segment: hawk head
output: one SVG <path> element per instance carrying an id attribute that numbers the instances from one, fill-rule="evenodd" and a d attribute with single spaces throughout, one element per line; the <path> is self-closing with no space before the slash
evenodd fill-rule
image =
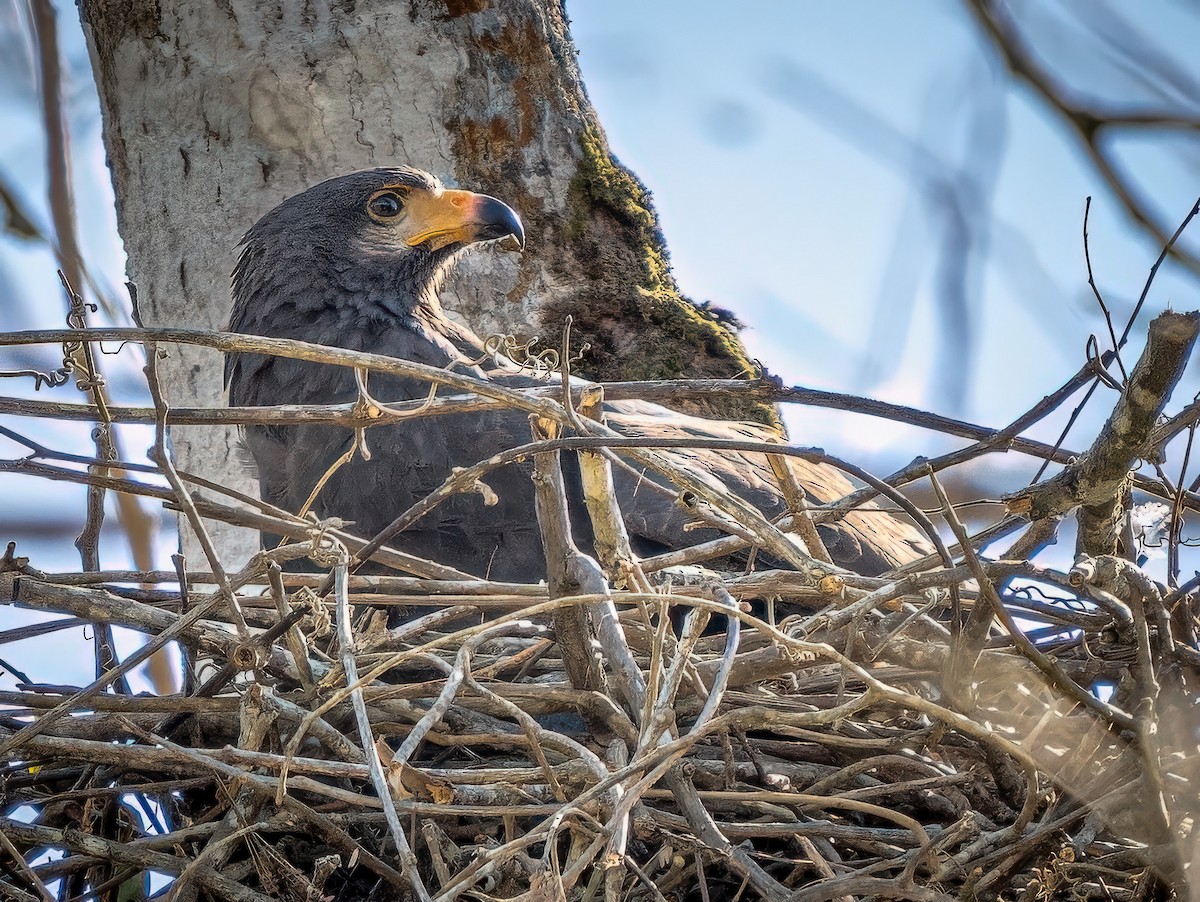
<path id="1" fill-rule="evenodd" d="M 512 208 L 493 197 L 444 187 L 436 177 L 412 167 L 390 167 L 360 171 L 324 181 L 280 203 L 247 231 L 233 276 L 233 328 L 251 325 L 255 318 L 248 310 L 264 305 L 285 308 L 303 316 L 329 304 L 346 304 L 348 310 L 379 303 L 397 313 L 406 305 L 436 302 L 436 294 L 448 270 L 466 247 L 495 239 L 502 247 L 518 250 L 524 248 L 524 227 Z"/>

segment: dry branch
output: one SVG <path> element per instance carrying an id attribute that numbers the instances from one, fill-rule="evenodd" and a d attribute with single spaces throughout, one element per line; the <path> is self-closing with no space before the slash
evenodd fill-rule
<path id="1" fill-rule="evenodd" d="M 1200 327 L 1200 313 L 1162 313 L 1150 323 L 1146 346 L 1106 424 L 1090 449 L 1052 478 L 1006 498 L 1010 509 L 1038 520 L 1059 515 L 1080 507 L 1079 552 L 1090 554 L 1110 554 L 1115 552 L 1120 523 L 1119 513 L 1136 460 L 1150 455 L 1152 433 L 1188 361 Z"/>

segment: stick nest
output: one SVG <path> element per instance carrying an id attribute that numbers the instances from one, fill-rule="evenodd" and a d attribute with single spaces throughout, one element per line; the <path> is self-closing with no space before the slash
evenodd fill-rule
<path id="1" fill-rule="evenodd" d="M 550 584 L 502 584 L 460 576 L 392 549 L 228 493 L 176 470 L 164 451 L 167 423 L 315 416 L 312 411 L 169 411 L 157 384 L 157 347 L 177 341 L 367 365 L 350 352 L 211 333 L 76 329 L 75 341 L 136 340 L 147 346 L 153 410 L 106 409 L 110 422 L 140 418 L 158 423 L 158 475 L 114 470 L 110 461 L 66 462 L 42 450 L 4 469 L 157 499 L 182 512 L 204 548 L 204 565 L 169 571 L 41 573 L 10 549 L 0 564 L 0 599 L 88 624 L 103 652 L 117 626 L 150 636 L 150 645 L 122 663 L 102 655 L 98 682 L 82 689 L 25 682 L 2 694 L 0 895 L 10 899 L 116 897 L 157 874 L 177 899 L 793 899 L 1135 899 L 1186 893 L 1196 799 L 1196 623 L 1192 585 L 1151 578 L 1125 545 L 1132 489 L 1160 494 L 1180 523 L 1196 499 L 1163 483 L 1130 481 L 1133 467 L 1193 423 L 1159 418 L 1196 335 L 1196 315 L 1161 316 L 1104 433 L 1058 475 L 1012 497 L 1002 517 L 969 535 L 940 486 L 965 459 L 1009 447 L 1023 427 L 979 436 L 972 448 L 894 475 L 891 486 L 919 478 L 932 482 L 939 552 L 880 578 L 857 576 L 822 561 L 811 522 L 843 515 L 876 491 L 809 511 L 793 509 L 785 540 L 775 524 L 740 521 L 740 538 L 795 547 L 790 570 L 732 569 L 729 545 L 637 562 L 623 545 L 616 497 L 591 507 L 601 561 L 582 556 L 557 526 L 559 430 L 593 436 L 583 477 L 604 494 L 603 433 L 583 422 L 597 399 L 486 391 L 420 405 L 510 403 L 536 415 L 532 448 Z M 205 534 L 212 521 L 253 526 L 289 538 L 228 573 Z M 167 695 L 132 694 L 124 673 L 170 642 L 183 652 L 185 688 Z M 1056 523 L 1079 509 L 1081 554 L 1061 569 L 1032 559 Z M 334 423 L 380 422 L 381 411 L 348 406 L 317 411 Z M 1056 461 L 1067 453 L 1020 438 L 1022 450 Z M 460 390 L 463 377 L 422 371 L 425 378 Z M 4 643 L 29 638 L 44 627 L 0 632 Z M 356 573 L 367 553 L 385 575 Z M 25 342 L 67 340 L 61 333 L 39 333 Z M 748 382 L 744 391 L 771 395 L 770 384 Z M 1016 541 L 995 554 L 996 540 L 1013 532 Z M 301 559 L 318 573 L 290 573 Z"/>

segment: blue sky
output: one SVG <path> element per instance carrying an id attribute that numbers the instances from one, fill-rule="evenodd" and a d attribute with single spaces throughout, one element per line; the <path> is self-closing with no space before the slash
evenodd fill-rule
<path id="1" fill-rule="evenodd" d="M 1081 235 L 1084 199 L 1092 194 L 1091 245 L 1098 281 L 1115 309 L 1128 311 L 1159 248 L 1129 225 L 1122 210 L 1079 153 L 1075 140 L 1024 88 L 1010 88 L 977 40 L 975 25 L 954 1 L 725 4 L 578 0 L 568 5 L 585 79 L 615 152 L 653 189 L 677 275 L 687 293 L 732 309 L 750 326 L 745 337 L 753 352 L 787 381 L 869 394 L 997 424 L 1019 414 L 1080 366 L 1086 336 L 1101 326 L 1086 280 Z M 975 261 L 970 279 L 971 342 L 946 348 L 933 283 L 937 240 L 915 180 L 913 144 L 929 149 L 945 171 L 994 156 L 992 203 L 976 210 L 992 250 Z M 1172 229 L 1200 192 L 1195 138 L 1187 146 L 1158 134 L 1153 141 L 1124 142 L 1129 167 Z M 1065 20 L 1099 4 L 1046 2 L 1012 4 L 1044 40 L 1049 57 L 1103 98 L 1135 103 L 1149 94 L 1127 77 L 1081 58 L 1087 47 L 1055 53 Z M 1136 23 L 1166 58 L 1196 79 L 1200 21 L 1176 2 L 1139 3 Z M 848 428 L 843 420 L 814 424 L 819 441 L 844 441 L 871 455 L 885 437 L 909 436 L 908 431 L 861 420 Z M 1152 308 L 1196 306 L 1196 281 L 1169 269 L 1160 276 Z M 958 404 L 946 383 L 953 372 L 970 381 Z M 983 149 L 968 140 L 971 131 L 982 134 Z"/>

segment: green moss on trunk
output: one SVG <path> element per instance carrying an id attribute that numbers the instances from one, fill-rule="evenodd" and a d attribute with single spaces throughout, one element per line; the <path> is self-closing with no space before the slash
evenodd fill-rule
<path id="1" fill-rule="evenodd" d="M 542 321 L 551 328 L 570 314 L 574 317 L 577 340 L 589 342 L 593 350 L 577 365 L 581 374 L 599 380 L 750 377 L 758 375 L 758 365 L 748 357 L 735 330 L 709 309 L 700 307 L 682 294 L 672 274 L 667 250 L 648 189 L 611 155 L 601 132 L 588 128 L 580 138 L 581 157 L 570 187 L 566 236 L 572 252 L 562 266 L 578 267 L 579 294 L 545 309 Z M 694 412 L 780 425 L 773 405 L 728 399 L 689 407 Z"/>

